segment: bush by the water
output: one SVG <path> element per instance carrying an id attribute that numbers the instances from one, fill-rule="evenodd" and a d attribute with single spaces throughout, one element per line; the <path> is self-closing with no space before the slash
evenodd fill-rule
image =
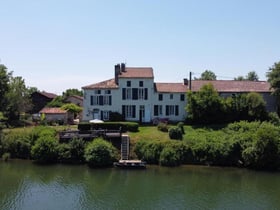
<path id="1" fill-rule="evenodd" d="M 58 157 L 58 143 L 57 139 L 51 136 L 47 135 L 39 137 L 34 146 L 32 146 L 31 153 L 32 158 L 36 161 L 40 163 L 49 163 L 56 162 Z"/>
<path id="2" fill-rule="evenodd" d="M 280 128 L 268 122 L 250 122 L 242 121 L 237 123 L 233 123 L 222 129 L 218 130 L 214 130 L 210 128 L 189 129 L 187 133 L 183 137 L 183 141 L 173 141 L 147 140 L 143 139 L 136 142 L 135 149 L 135 154 L 141 159 L 143 159 L 152 164 L 157 164 L 173 166 L 183 163 L 196 164 L 226 166 L 238 166 L 256 169 L 272 170 L 276 170 L 280 168 Z M 177 144 L 180 145 L 181 151 L 179 154 L 178 147 L 173 147 Z M 171 148 L 169 145 L 171 142 L 175 144 Z"/>
<path id="3" fill-rule="evenodd" d="M 98 139 L 95 139 L 86 146 L 85 150 L 85 154 L 84 154 L 86 162 L 87 162 L 90 167 L 99 167 L 112 166 L 114 161 L 118 160 L 117 159 L 117 151 L 115 147 L 110 143 L 100 138 L 96 138 Z"/>
<path id="4" fill-rule="evenodd" d="M 70 143 L 65 143 L 59 144 L 58 149 L 58 159 L 60 162 L 67 163 L 80 163 L 84 162 L 84 158 L 85 142 L 83 139 L 75 138 L 72 139 L 68 142 Z"/>

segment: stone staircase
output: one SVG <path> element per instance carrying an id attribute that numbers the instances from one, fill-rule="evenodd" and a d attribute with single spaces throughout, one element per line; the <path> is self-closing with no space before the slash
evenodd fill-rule
<path id="1" fill-rule="evenodd" d="M 129 143 L 130 139 L 128 135 L 123 134 L 121 138 L 121 159 L 124 160 L 128 160 L 129 158 Z"/>

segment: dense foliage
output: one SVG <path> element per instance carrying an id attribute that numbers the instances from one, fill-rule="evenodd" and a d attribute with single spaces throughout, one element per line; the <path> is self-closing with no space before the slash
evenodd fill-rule
<path id="1" fill-rule="evenodd" d="M 183 137 L 183 141 L 149 140 L 141 139 L 136 142 L 135 148 L 135 152 L 138 157 L 147 161 L 148 163 L 166 165 L 170 166 L 177 165 L 182 163 L 187 164 L 196 164 L 246 167 L 255 169 L 276 170 L 280 168 L 280 128 L 268 122 L 250 122 L 242 121 L 237 123 L 233 123 L 224 128 L 216 130 L 209 128 L 203 128 L 189 129 Z"/>
<path id="2" fill-rule="evenodd" d="M 85 153 L 84 156 L 86 161 L 90 167 L 95 167 L 112 166 L 113 162 L 116 161 L 117 157 L 117 151 L 115 147 L 110 143 L 100 138 L 98 138 L 88 144 L 85 149 Z"/>
<path id="3" fill-rule="evenodd" d="M 137 132 L 138 130 L 139 124 L 136 122 L 113 122 L 95 123 L 89 123 L 81 122 L 83 123 L 79 123 L 78 128 L 80 131 L 97 130 L 101 129 L 106 130 L 119 130 L 122 132 L 126 132 L 128 131 L 133 132 Z"/>
<path id="4" fill-rule="evenodd" d="M 188 113 L 188 119 L 186 119 L 192 123 L 201 124 L 226 123 L 242 120 L 246 120 L 250 121 L 259 120 L 263 121 L 268 119 L 268 114 L 266 110 L 264 98 L 259 94 L 254 92 L 246 94 L 236 94 L 226 98 L 221 97 L 215 89 L 211 83 L 205 85 L 197 92 L 188 92 L 188 103 L 186 109 Z"/>

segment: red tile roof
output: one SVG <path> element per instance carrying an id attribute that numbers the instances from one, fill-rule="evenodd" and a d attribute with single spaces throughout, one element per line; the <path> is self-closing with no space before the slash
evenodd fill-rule
<path id="1" fill-rule="evenodd" d="M 42 109 L 42 111 L 41 109 L 39 113 L 52 114 L 63 114 L 67 113 L 67 111 L 62 109 L 58 107 L 54 107 L 50 108 L 46 107 Z"/>
<path id="2" fill-rule="evenodd" d="M 124 73 L 123 70 L 119 76 L 119 78 L 154 78 L 153 71 L 154 70 L 150 67 L 126 67 Z"/>
<path id="3" fill-rule="evenodd" d="M 270 84 L 268 82 L 264 81 L 245 81 L 225 80 L 215 80 L 211 81 L 199 80 L 194 80 L 191 82 L 192 88 L 191 86 L 192 91 L 199 91 L 202 86 L 206 84 L 212 83 L 215 89 L 219 92 L 273 92 L 270 88 Z"/>
<path id="4" fill-rule="evenodd" d="M 171 92 L 176 93 L 183 93 L 187 92 L 188 88 L 188 86 L 187 86 L 182 83 L 155 83 L 155 87 L 157 92 L 167 93 Z"/>
<path id="5" fill-rule="evenodd" d="M 52 93 L 48 93 L 48 92 L 43 91 L 41 92 L 37 92 L 44 96 L 48 98 L 49 98 L 53 99 L 57 97 L 57 95 Z"/>
<path id="6" fill-rule="evenodd" d="M 82 89 L 113 89 L 118 88 L 118 86 L 115 82 L 115 79 L 111 79 L 97 83 L 82 87 Z"/>

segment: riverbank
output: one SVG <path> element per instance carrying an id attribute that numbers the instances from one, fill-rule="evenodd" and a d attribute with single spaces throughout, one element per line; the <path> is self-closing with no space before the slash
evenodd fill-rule
<path id="1" fill-rule="evenodd" d="M 157 126 L 140 126 L 138 132 L 128 132 L 131 140 L 130 153 L 131 159 L 143 159 L 149 164 L 158 164 L 164 166 L 174 166 L 190 164 L 218 166 L 230 166 L 251 168 L 259 170 L 279 170 L 280 160 L 280 129 L 272 124 L 265 122 L 240 122 L 218 127 L 198 127 L 184 126 L 184 132 L 182 140 L 171 140 L 167 132 L 160 131 Z M 66 143 L 59 143 L 57 137 L 57 130 L 53 127 L 36 127 L 32 129 L 13 130 L 5 131 L 1 141 L 1 155 L 8 152 L 10 153 L 12 158 L 20 158 L 33 159 L 35 152 L 32 157 L 32 151 L 39 138 L 44 139 L 49 135 L 53 136 L 51 140 L 47 144 L 42 140 L 44 146 L 53 148 L 54 154 L 49 154 L 52 158 L 46 160 L 52 162 L 66 162 L 64 163 L 78 162 L 82 163 L 86 162 L 85 157 L 85 147 L 89 143 L 78 139 L 72 140 Z M 117 159 L 117 155 L 114 154 L 110 160 Z M 44 150 L 38 150 L 38 152 L 44 153 Z M 110 148 L 110 154 L 115 153 Z M 169 128 L 175 127 L 170 125 Z"/>

